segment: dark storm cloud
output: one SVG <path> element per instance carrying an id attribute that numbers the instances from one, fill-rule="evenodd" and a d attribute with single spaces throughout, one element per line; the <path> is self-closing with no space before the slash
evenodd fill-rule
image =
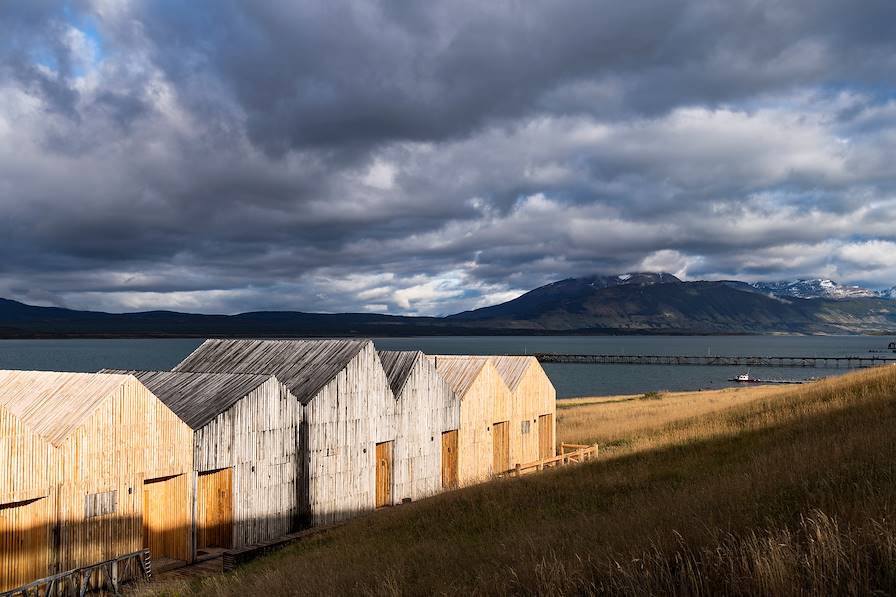
<path id="1" fill-rule="evenodd" d="M 890 2 L 863 2 L 859 8 L 835 1 L 725 3 L 677 0 L 659 3 L 638 0 L 630 2 L 563 1 L 426 4 L 399 2 L 248 3 L 236 2 L 148 3 L 139 16 L 158 65 L 181 86 L 190 86 L 200 68 L 227 88 L 245 112 L 251 138 L 270 151 L 319 146 L 337 148 L 396 140 L 440 140 L 464 135 L 492 120 L 509 122 L 538 108 L 554 112 L 578 111 L 599 115 L 616 112 L 660 113 L 686 103 L 710 105 L 808 84 L 841 84 L 892 85 L 894 40 L 885 23 L 896 23 L 896 7 Z"/>
<path id="2" fill-rule="evenodd" d="M 687 277 L 825 275 L 883 286 L 896 283 L 896 262 L 878 255 L 896 247 L 896 180 L 889 157 L 896 148 L 896 44 L 890 32 L 896 13 L 893 2 L 730 2 L 698 1 L 421 3 L 417 2 L 96 2 L 8 2 L 0 5 L 0 220 L 0 295 L 48 303 L 117 310 L 160 307 L 231 312 L 259 308 L 444 313 L 489 303 L 556 278 L 599 271 L 666 269 Z"/>

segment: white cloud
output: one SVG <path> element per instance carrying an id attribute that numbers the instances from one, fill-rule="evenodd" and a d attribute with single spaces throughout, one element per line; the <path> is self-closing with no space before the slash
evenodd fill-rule
<path id="1" fill-rule="evenodd" d="M 866 269 L 871 268 L 896 268 L 896 242 L 877 240 L 847 244 L 838 249 L 839 256 L 850 264 Z"/>

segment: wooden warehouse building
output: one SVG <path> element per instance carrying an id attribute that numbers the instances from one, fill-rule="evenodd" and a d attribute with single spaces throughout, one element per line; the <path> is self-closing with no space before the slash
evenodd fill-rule
<path id="1" fill-rule="evenodd" d="M 529 463 L 556 455 L 555 433 L 556 391 L 537 359 L 530 356 L 495 356 L 493 360 L 498 371 L 511 393 L 512 401 L 512 431 L 511 460 L 522 464 Z"/>
<path id="2" fill-rule="evenodd" d="M 304 501 L 300 496 L 303 460 L 300 431 L 303 409 L 287 387 L 271 375 L 131 371 L 126 373 L 133 374 L 193 430 L 193 460 L 195 496 L 193 512 L 194 528 L 194 553 L 209 548 L 236 548 L 269 540 L 297 530 L 304 515 Z"/>
<path id="3" fill-rule="evenodd" d="M 305 509 L 313 525 L 345 519 L 361 512 L 392 503 L 392 458 L 395 435 L 395 409 L 393 395 L 378 355 L 371 340 L 207 340 L 174 369 L 181 372 L 242 373 L 274 375 L 287 387 L 304 408 L 302 431 L 304 460 L 299 481 L 303 487 L 299 494 L 306 500 Z"/>
<path id="4" fill-rule="evenodd" d="M 489 357 L 479 356 L 440 355 L 429 357 L 438 372 L 450 385 L 460 401 L 460 412 L 458 434 L 458 465 L 460 486 L 474 484 L 511 469 L 516 463 L 511 461 L 511 398 L 509 390 Z"/>
<path id="5" fill-rule="evenodd" d="M 10 588 L 56 573 L 86 566 L 149 547 L 154 559 L 167 558 L 183 560 L 189 559 L 191 444 L 191 429 L 133 376 L 0 370 L 0 588 Z"/>
<path id="6" fill-rule="evenodd" d="M 400 503 L 406 499 L 415 500 L 458 486 L 458 434 L 460 411 L 460 403 L 451 386 L 439 375 L 434 366 L 421 351 L 379 351 L 380 357 L 395 398 L 395 417 L 396 437 L 394 447 L 394 503 Z"/>

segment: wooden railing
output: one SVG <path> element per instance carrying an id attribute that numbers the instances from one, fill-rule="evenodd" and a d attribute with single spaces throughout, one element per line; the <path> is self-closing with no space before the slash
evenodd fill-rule
<path id="1" fill-rule="evenodd" d="M 560 443 L 560 455 L 522 464 L 518 463 L 515 468 L 509 471 L 509 476 L 518 477 L 533 472 L 540 471 L 545 469 L 573 463 L 577 463 L 596 458 L 599 453 L 599 448 L 598 444 L 588 445 L 578 444 Z"/>
<path id="2" fill-rule="evenodd" d="M 111 593 L 118 596 L 122 583 L 139 579 L 151 580 L 151 567 L 150 550 L 144 549 L 95 564 L 52 575 L 11 590 L 0 593 L 0 597 L 67 597 L 72 596 L 83 597 L 90 592 Z"/>

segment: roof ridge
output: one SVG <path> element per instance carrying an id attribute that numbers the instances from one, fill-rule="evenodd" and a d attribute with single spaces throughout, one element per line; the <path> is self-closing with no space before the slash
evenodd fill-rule
<path id="1" fill-rule="evenodd" d="M 319 391 L 368 347 L 375 352 L 372 340 L 367 338 L 336 338 L 332 339 L 209 339 L 204 342 L 172 369 L 181 372 L 218 372 L 267 373 L 276 375 L 303 404 L 307 404 Z"/>

